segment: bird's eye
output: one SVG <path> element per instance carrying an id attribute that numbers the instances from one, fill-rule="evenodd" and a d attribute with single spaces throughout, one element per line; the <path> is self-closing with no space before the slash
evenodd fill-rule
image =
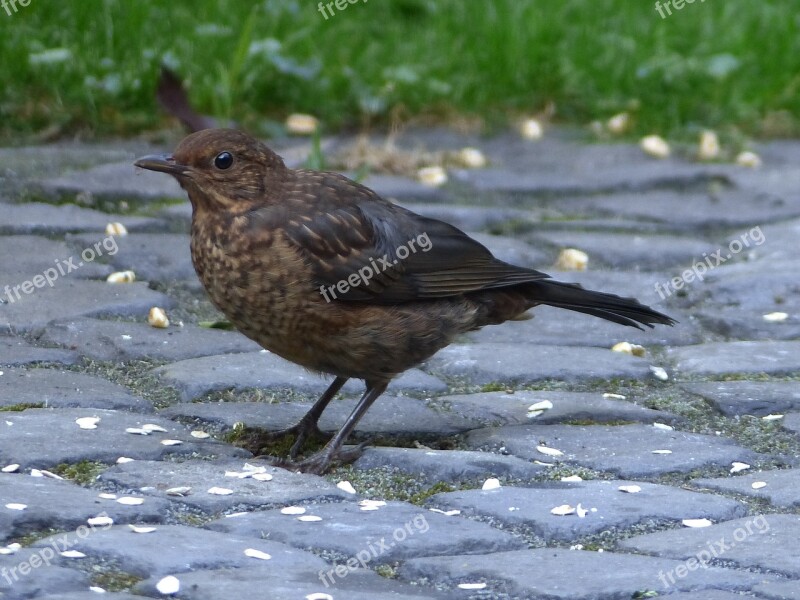
<path id="1" fill-rule="evenodd" d="M 222 170 L 228 169 L 232 165 L 233 161 L 233 157 L 231 153 L 227 152 L 222 152 L 215 157 L 214 163 L 215 167 Z"/>

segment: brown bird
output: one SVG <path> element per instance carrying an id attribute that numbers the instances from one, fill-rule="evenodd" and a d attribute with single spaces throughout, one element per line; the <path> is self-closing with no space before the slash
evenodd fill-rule
<path id="1" fill-rule="evenodd" d="M 544 304 L 589 314 L 627 326 L 673 324 L 674 320 L 632 299 L 584 289 L 578 285 L 559 282 L 538 271 L 505 263 L 493 257 L 489 250 L 452 225 L 419 215 L 381 198 L 370 189 L 336 173 L 288 169 L 281 158 L 260 142 L 239 130 L 211 129 L 191 134 L 182 141 L 172 155 L 148 155 L 134 162 L 140 167 L 173 175 L 187 192 L 192 205 L 191 248 L 193 264 L 212 301 L 241 332 L 275 354 L 311 370 L 336 376 L 328 389 L 298 423 L 284 433 L 297 434 L 289 459 L 279 465 L 307 472 L 323 473 L 333 462 L 356 458 L 358 452 L 341 448 L 362 417 L 395 376 L 425 360 L 462 333 L 521 317 L 529 308 Z M 306 438 L 320 434 L 317 424 L 323 410 L 350 377 L 364 380 L 367 390 L 341 428 L 321 450 L 302 461 L 295 460 Z"/>

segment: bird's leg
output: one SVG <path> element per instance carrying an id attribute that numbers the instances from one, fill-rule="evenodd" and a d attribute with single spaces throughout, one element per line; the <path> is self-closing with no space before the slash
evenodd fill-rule
<path id="1" fill-rule="evenodd" d="M 360 420 L 372 404 L 386 389 L 389 381 L 382 381 L 378 383 L 367 382 L 367 389 L 341 428 L 326 445 L 324 448 L 307 458 L 298 462 L 286 460 L 282 461 L 275 461 L 275 465 L 292 470 L 316 474 L 323 474 L 333 462 L 349 462 L 358 458 L 362 452 L 364 443 L 351 450 L 343 451 L 341 447 L 357 425 Z"/>
<path id="2" fill-rule="evenodd" d="M 327 389 L 306 414 L 294 425 L 286 429 L 273 432 L 261 436 L 256 442 L 248 444 L 251 448 L 255 447 L 256 451 L 265 444 L 291 435 L 296 437 L 289 453 L 290 458 L 294 459 L 298 455 L 306 440 L 313 437 L 325 438 L 325 434 L 318 428 L 318 422 L 324 410 L 346 382 L 348 378 L 342 377 L 336 377 Z"/>

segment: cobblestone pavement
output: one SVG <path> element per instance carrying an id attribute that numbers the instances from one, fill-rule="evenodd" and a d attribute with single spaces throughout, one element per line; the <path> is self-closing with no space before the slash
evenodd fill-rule
<path id="1" fill-rule="evenodd" d="M 86 599 L 105 588 L 109 600 L 177 593 L 177 598 L 364 599 L 614 599 L 669 595 L 675 599 L 800 598 L 800 257 L 800 142 L 773 142 L 758 148 L 765 165 L 759 169 L 647 157 L 634 145 L 586 144 L 564 130 L 533 143 L 506 136 L 483 139 L 437 131 L 407 134 L 400 146 L 441 150 L 477 145 L 491 161 L 485 169 L 450 171 L 450 183 L 435 189 L 401 177 L 372 176 L 365 183 L 422 214 L 443 218 L 475 235 L 501 258 L 599 289 L 635 296 L 679 318 L 678 326 L 642 332 L 552 308 L 535 309 L 535 318 L 477 331 L 396 380 L 363 421 L 356 437 L 376 442 L 358 462 L 321 478 L 265 467 L 234 443 L 242 425 L 277 430 L 296 420 L 328 383 L 260 349 L 238 333 L 199 325 L 220 318 L 203 295 L 191 267 L 187 232 L 190 205 L 170 178 L 133 170 L 133 157 L 159 149 L 135 142 L 0 150 L 0 288 L 0 598 Z M 336 430 L 362 390 L 352 381 L 321 420 L 323 430 Z M 561 248 L 578 247 L 590 256 L 586 272 L 560 272 L 552 267 Z M 151 306 L 164 308 L 172 324 L 162 330 L 146 324 Z M 308 148 L 296 141 L 277 147 L 296 166 Z M 108 274 L 131 269 L 136 283 L 106 284 Z M 610 351 L 620 341 L 644 346 L 645 356 Z M 104 232 L 108 222 L 124 223 L 129 235 L 109 237 Z M 347 140 L 328 140 L 329 153 Z"/>

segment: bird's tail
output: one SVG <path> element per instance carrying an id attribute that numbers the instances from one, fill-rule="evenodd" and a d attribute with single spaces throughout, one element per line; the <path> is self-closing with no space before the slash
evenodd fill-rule
<path id="1" fill-rule="evenodd" d="M 625 298 L 617 295 L 584 289 L 578 284 L 570 284 L 546 279 L 525 284 L 525 296 L 528 300 L 537 304 L 544 304 L 588 314 L 620 324 L 642 329 L 641 324 L 652 328 L 656 324 L 673 325 L 676 321 L 670 317 L 642 304 L 634 298 Z"/>

